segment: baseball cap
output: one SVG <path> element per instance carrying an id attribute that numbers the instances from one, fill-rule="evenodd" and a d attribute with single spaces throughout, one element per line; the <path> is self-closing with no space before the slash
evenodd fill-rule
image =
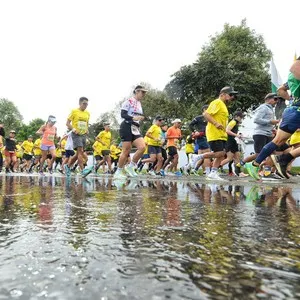
<path id="1" fill-rule="evenodd" d="M 273 99 L 271 98 L 278 99 L 279 98 L 277 94 L 275 93 L 269 93 L 265 96 L 264 100 Z"/>
<path id="2" fill-rule="evenodd" d="M 177 118 L 178 119 L 176 119 L 172 121 L 173 125 L 175 123 L 182 123 L 181 120 Z"/>
<path id="3" fill-rule="evenodd" d="M 105 122 L 104 121 L 103 126 L 109 126 L 111 124 L 109 122 Z"/>
<path id="4" fill-rule="evenodd" d="M 230 86 L 226 86 L 222 88 L 220 92 L 220 93 L 233 94 L 238 94 L 238 91 L 234 91 L 234 88 Z"/>
<path id="5" fill-rule="evenodd" d="M 10 130 L 10 133 L 16 133 L 16 131 L 14 130 Z"/>
<path id="6" fill-rule="evenodd" d="M 134 92 L 141 91 L 147 92 L 148 91 L 145 87 L 141 85 L 137 85 L 134 90 Z"/>
<path id="7" fill-rule="evenodd" d="M 33 138 L 33 136 L 31 135 L 29 135 L 28 138 Z"/>
<path id="8" fill-rule="evenodd" d="M 55 123 L 56 121 L 56 117 L 51 115 L 48 117 L 48 122 L 51 121 L 49 122 Z"/>
<path id="9" fill-rule="evenodd" d="M 156 122 L 158 120 L 163 120 L 162 116 L 159 115 L 155 117 Z"/>

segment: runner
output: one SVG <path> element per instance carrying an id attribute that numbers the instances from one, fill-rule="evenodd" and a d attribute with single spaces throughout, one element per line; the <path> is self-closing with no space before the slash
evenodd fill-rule
<path id="1" fill-rule="evenodd" d="M 9 134 L 9 137 L 5 139 L 5 148 L 4 152 L 5 160 L 5 165 L 6 173 L 15 172 L 16 172 L 16 164 L 17 160 L 16 155 L 16 151 L 17 147 L 16 146 L 16 142 L 15 138 L 16 132 L 13 130 L 11 130 Z"/>
<path id="2" fill-rule="evenodd" d="M 283 154 L 279 156 L 271 155 L 276 149 L 285 143 L 298 128 L 300 128 L 300 57 L 298 57 L 291 67 L 289 76 L 288 77 L 288 82 L 285 86 L 284 89 L 279 91 L 278 94 L 286 99 L 290 98 L 286 90 L 290 89 L 293 99 L 291 106 L 285 109 L 282 116 L 282 120 L 277 131 L 275 138 L 264 147 L 258 156 L 252 164 L 247 164 L 247 169 L 252 177 L 259 180 L 258 170 L 259 172 L 259 166 L 270 154 L 276 168 L 281 176 L 285 178 L 290 178 L 286 172 L 288 166 L 290 162 L 300 155 L 300 148 L 296 148 L 287 154 Z"/>
<path id="3" fill-rule="evenodd" d="M 23 158 L 25 161 L 20 167 L 21 173 L 23 170 L 24 167 L 26 171 L 29 172 L 33 156 L 33 149 L 34 145 L 33 143 L 33 139 L 32 135 L 29 135 L 27 140 L 23 142 L 21 146 L 24 151 L 23 152 Z"/>
<path id="4" fill-rule="evenodd" d="M 65 147 L 65 157 L 63 160 L 62 167 L 61 165 L 61 170 L 58 171 L 64 174 L 65 166 L 71 159 L 71 157 L 75 155 L 75 152 L 73 148 L 72 132 L 71 130 L 65 134 L 62 138 L 64 140 L 66 140 Z"/>
<path id="5" fill-rule="evenodd" d="M 56 155 L 55 162 L 54 170 L 56 171 L 58 165 L 60 165 L 60 168 L 62 168 L 62 161 L 63 159 L 62 154 L 62 150 L 61 145 L 62 144 L 58 143 L 56 149 L 56 153 L 55 151 Z"/>
<path id="6" fill-rule="evenodd" d="M 143 86 L 139 85 L 134 88 L 133 97 L 124 102 L 121 109 L 121 116 L 123 120 L 120 127 L 120 134 L 122 142 L 122 152 L 119 159 L 118 167 L 114 175 L 114 179 L 125 179 L 127 175 L 123 174 L 123 169 L 131 177 L 135 177 L 139 175 L 135 171 L 137 164 L 138 160 L 142 157 L 145 149 L 145 145 L 144 140 L 140 133 L 139 124 L 144 118 L 141 103 L 142 99 L 144 98 L 147 91 Z M 131 149 L 133 145 L 138 149 L 133 156 L 131 162 L 125 166 L 126 163 L 130 154 Z"/>
<path id="7" fill-rule="evenodd" d="M 238 144 L 236 140 L 240 138 L 240 136 L 238 133 L 239 129 L 239 125 L 241 124 L 244 117 L 244 115 L 242 111 L 238 110 L 233 114 L 233 118 L 229 123 L 226 128 L 226 132 L 228 135 L 228 139 L 226 145 L 226 159 L 223 160 L 220 165 L 222 167 L 228 163 L 234 161 L 235 165 L 235 172 L 231 174 L 229 172 L 229 175 L 235 175 L 241 177 L 246 177 L 247 175 L 241 172 L 240 167 L 236 164 L 239 164 L 241 157 L 241 152 L 240 152 Z"/>
<path id="8" fill-rule="evenodd" d="M 92 147 L 94 151 L 93 150 L 93 155 L 96 162 L 95 165 L 95 173 L 97 173 L 99 168 L 104 162 L 102 155 L 102 149 L 103 145 L 97 140 L 96 140 L 93 145 Z"/>
<path id="9" fill-rule="evenodd" d="M 109 123 L 104 123 L 104 130 L 100 132 L 96 138 L 96 139 L 102 146 L 102 150 L 101 154 L 105 163 L 106 161 L 108 168 L 108 173 L 111 174 L 112 174 L 111 162 L 110 153 L 111 138 L 110 125 Z"/>
<path id="10" fill-rule="evenodd" d="M 117 141 L 113 141 L 110 148 L 110 153 L 112 165 L 114 164 L 113 173 L 116 171 L 119 158 L 120 155 L 122 151 L 118 146 L 116 142 Z"/>
<path id="11" fill-rule="evenodd" d="M 235 96 L 239 93 L 229 86 L 225 86 L 227 87 L 222 88 L 219 95 L 219 98 L 211 102 L 208 108 L 204 113 L 204 116 L 208 122 L 206 129 L 206 136 L 210 146 L 211 152 L 204 153 L 196 156 L 194 162 L 194 166 L 201 159 L 214 158 L 211 172 L 205 176 L 209 180 L 223 180 L 218 174 L 218 169 L 222 161 L 225 157 L 225 147 L 227 139 L 226 127 L 228 120 L 228 110 L 226 105 L 231 101 L 235 99 Z"/>
<path id="12" fill-rule="evenodd" d="M 194 118 L 192 121 L 189 125 L 189 129 L 193 132 L 193 136 L 195 139 L 195 144 L 197 151 L 196 153 L 201 154 L 205 153 L 210 152 L 209 144 L 208 144 L 206 136 L 206 131 L 207 121 L 203 115 L 209 106 L 208 105 L 204 105 L 201 110 L 202 114 Z M 202 164 L 204 171 L 203 173 L 207 175 L 210 173 L 211 162 L 211 158 L 205 158 Z M 195 175 L 198 175 L 198 170 L 200 166 L 200 160 L 196 166 L 195 166 L 194 170 L 189 171 Z M 185 172 L 188 172 L 191 165 L 191 163 L 185 168 Z"/>
<path id="13" fill-rule="evenodd" d="M 180 140 L 182 137 L 181 130 L 180 128 L 182 123 L 180 119 L 176 119 L 172 121 L 173 126 L 169 127 L 166 134 L 167 141 L 167 145 L 168 157 L 164 164 L 163 168 L 161 169 L 165 170 L 167 168 L 171 171 L 166 174 L 167 175 L 175 175 L 180 176 L 182 172 L 178 171 L 177 172 L 177 167 L 179 158 L 178 151 L 178 144 Z M 171 163 L 172 164 L 168 167 L 169 163 Z M 173 171 L 174 173 L 171 172 Z"/>
<path id="14" fill-rule="evenodd" d="M 66 125 L 70 131 L 72 129 L 72 135 L 73 147 L 76 151 L 76 154 L 70 158 L 65 166 L 66 175 L 69 176 L 72 174 L 70 168 L 75 161 L 78 160 L 78 164 L 80 168 L 81 174 L 83 177 L 87 176 L 91 171 L 92 173 L 92 168 L 84 169 L 84 152 L 86 145 L 86 141 L 88 130 L 88 126 L 90 117 L 90 113 L 86 109 L 88 105 L 88 99 L 85 97 L 81 97 L 79 100 L 79 108 L 73 109 L 68 117 Z"/>
<path id="15" fill-rule="evenodd" d="M 52 173 L 52 169 L 53 163 L 56 157 L 54 140 L 56 136 L 57 132 L 57 130 L 55 126 L 56 120 L 55 116 L 51 115 L 50 115 L 46 124 L 41 126 L 40 129 L 35 133 L 42 136 L 41 140 L 41 144 L 42 156 L 40 160 L 40 169 L 39 173 L 43 176 L 43 169 L 44 163 L 47 158 L 48 154 L 52 155 L 51 156 L 51 159 L 48 165 L 48 169 L 50 173 Z"/>
<path id="16" fill-rule="evenodd" d="M 161 133 L 161 127 L 163 120 L 161 116 L 157 116 L 154 121 L 154 123 L 148 130 L 146 134 L 148 138 L 148 151 L 150 158 L 144 159 L 141 161 L 144 163 L 150 163 L 155 164 L 157 161 L 157 163 L 154 169 L 154 173 L 151 174 L 154 175 L 162 175 L 163 177 L 164 173 L 160 171 L 163 163 L 163 159 L 161 149 L 162 144 Z"/>
<path id="17" fill-rule="evenodd" d="M 34 160 L 31 166 L 30 167 L 29 172 L 33 172 L 32 171 L 35 165 L 36 167 L 37 165 L 37 169 L 39 168 L 40 164 L 40 160 L 42 155 L 41 146 L 41 138 L 37 138 L 34 143 L 33 150 Z"/>

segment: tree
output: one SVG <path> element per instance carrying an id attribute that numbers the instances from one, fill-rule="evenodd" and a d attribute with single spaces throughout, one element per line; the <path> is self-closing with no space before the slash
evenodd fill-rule
<path id="1" fill-rule="evenodd" d="M 14 130 L 18 130 L 22 123 L 23 117 L 13 102 L 3 98 L 1 98 L 0 101 L 0 123 L 4 124 L 4 128 L 6 132 L 8 132 L 13 129 Z"/>
<path id="2" fill-rule="evenodd" d="M 187 106 L 187 117 L 191 118 L 196 109 L 199 113 L 202 105 L 207 103 L 217 97 L 220 90 L 223 86 L 231 85 L 240 92 L 238 99 L 231 104 L 231 111 L 240 108 L 244 111 L 251 109 L 258 105 L 270 89 L 270 76 L 268 72 L 269 65 L 268 63 L 271 57 L 271 53 L 266 46 L 263 37 L 248 27 L 244 19 L 239 26 L 232 26 L 225 24 L 222 32 L 217 34 L 211 38 L 209 43 L 202 48 L 197 60 L 194 64 L 183 67 L 173 75 L 173 79 L 168 83 L 165 89 L 169 96 L 177 100 L 183 105 Z"/>
<path id="3" fill-rule="evenodd" d="M 32 135 L 35 140 L 36 138 L 40 137 L 40 136 L 36 134 L 37 130 L 44 124 L 47 122 L 39 118 L 37 118 L 30 121 L 30 123 L 28 125 L 24 124 L 21 125 L 17 132 L 17 133 L 16 137 L 18 141 L 23 141 L 27 139 L 29 135 Z"/>

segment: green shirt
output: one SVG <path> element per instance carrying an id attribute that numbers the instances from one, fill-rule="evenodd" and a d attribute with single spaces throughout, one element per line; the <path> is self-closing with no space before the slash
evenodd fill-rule
<path id="1" fill-rule="evenodd" d="M 292 106 L 300 106 L 300 80 L 297 80 L 291 72 L 288 77 L 288 86 L 294 99 Z"/>

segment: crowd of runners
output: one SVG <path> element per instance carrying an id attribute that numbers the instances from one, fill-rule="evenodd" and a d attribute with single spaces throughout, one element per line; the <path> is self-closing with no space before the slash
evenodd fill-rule
<path id="1" fill-rule="evenodd" d="M 227 163 L 229 167 L 228 176 L 244 177 L 249 175 L 258 180 L 281 180 L 292 176 L 291 167 L 293 162 L 300 154 L 300 56 L 291 67 L 288 81 L 278 89 L 276 93 L 269 93 L 264 97 L 263 102 L 254 112 L 252 120 L 255 126 L 253 135 L 254 145 L 254 152 L 248 157 L 243 157 L 243 137 L 239 128 L 245 116 L 241 110 L 236 110 L 229 120 L 228 104 L 237 98 L 238 93 L 232 86 L 227 86 L 221 89 L 217 99 L 199 109 L 199 115 L 186 125 L 189 131 L 188 136 L 183 136 L 181 129 L 182 121 L 178 118 L 174 119 L 171 126 L 165 123 L 163 116 L 156 116 L 144 137 L 140 131 L 140 124 L 144 119 L 142 103 L 147 91 L 144 86 L 138 85 L 133 92 L 133 96 L 123 103 L 121 109 L 122 122 L 119 129 L 121 143 L 117 143 L 113 140 L 109 123 L 104 123 L 104 129 L 95 137 L 95 141 L 92 146 L 94 158 L 92 166 L 87 166 L 88 156 L 86 149 L 90 115 L 87 110 L 88 100 L 85 96 L 79 99 L 79 107 L 72 110 L 66 120 L 67 131 L 62 138 L 57 138 L 56 120 L 55 116 L 49 115 L 47 122 L 35 133 L 41 137 L 33 141 L 33 136 L 28 136 L 27 140 L 17 143 L 15 137 L 16 132 L 12 129 L 6 138 L 4 128 L 0 124 L 0 171 L 4 165 L 6 173 L 15 172 L 37 172 L 43 175 L 46 171 L 50 173 L 56 171 L 70 176 L 72 172 L 78 170 L 83 177 L 87 176 L 90 172 L 113 174 L 114 180 L 120 180 L 145 174 L 161 176 L 203 175 L 207 180 L 224 180 L 220 175 L 220 171 Z M 281 119 L 275 119 L 274 108 L 278 102 L 288 100 L 289 104 L 283 113 Z M 179 166 L 179 157 L 183 144 L 185 149 L 187 164 Z M 132 156 L 132 148 L 137 149 Z"/>

